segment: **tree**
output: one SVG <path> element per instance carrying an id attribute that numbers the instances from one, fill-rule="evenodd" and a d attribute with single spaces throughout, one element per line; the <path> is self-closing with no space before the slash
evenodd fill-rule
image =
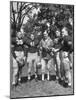
<path id="1" fill-rule="evenodd" d="M 29 15 L 32 10 L 38 7 L 38 4 L 33 3 L 21 2 L 15 2 L 11 1 L 10 4 L 10 20 L 11 24 L 12 34 L 13 34 L 16 35 L 16 31 L 20 31 L 22 25 L 25 17 L 28 17 L 29 19 Z M 14 34 L 14 33 L 15 33 L 15 34 Z"/>
<path id="2" fill-rule="evenodd" d="M 72 30 L 72 25 L 70 25 L 69 20 L 69 18 L 72 18 L 72 21 L 74 16 L 73 17 L 74 7 L 73 5 L 66 5 L 52 4 L 41 4 L 40 12 L 38 14 L 38 19 L 41 23 L 43 20 L 46 20 L 44 24 L 47 24 L 48 21 L 50 23 L 50 27 L 49 30 L 50 36 L 55 36 L 55 30 L 58 28 L 61 30 L 63 26 L 65 26 L 69 29 L 68 30 L 72 31 L 71 33 L 73 33 L 73 28 Z"/>

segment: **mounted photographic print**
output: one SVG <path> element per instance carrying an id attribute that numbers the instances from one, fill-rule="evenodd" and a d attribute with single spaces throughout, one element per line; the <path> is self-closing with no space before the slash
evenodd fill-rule
<path id="1" fill-rule="evenodd" d="M 25 98 L 30 97 L 28 98 L 35 97 L 45 97 L 58 96 L 73 95 L 74 93 L 74 5 L 60 4 L 43 3 L 31 2 L 10 1 L 10 49 L 10 98 Z"/>

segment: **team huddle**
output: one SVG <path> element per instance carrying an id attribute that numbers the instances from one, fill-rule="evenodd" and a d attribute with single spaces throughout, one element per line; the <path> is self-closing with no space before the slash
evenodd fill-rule
<path id="1" fill-rule="evenodd" d="M 67 86 L 71 86 L 72 85 L 71 81 L 72 77 L 71 79 L 71 73 L 72 63 L 71 56 L 70 56 L 73 51 L 72 41 L 71 37 L 70 37 L 68 32 L 67 27 L 63 27 L 62 30 L 57 29 L 55 33 L 56 34 L 54 39 L 51 38 L 48 33 L 48 30 L 44 30 L 43 34 L 42 32 L 42 36 L 41 40 L 40 38 L 35 38 L 34 34 L 32 32 L 29 37 L 28 39 L 21 31 L 17 33 L 15 38 L 12 38 L 12 43 L 11 41 L 12 47 L 11 52 L 12 50 L 13 67 L 13 74 L 12 85 L 16 85 L 17 83 L 21 81 L 22 68 L 27 66 L 28 70 L 27 69 L 28 75 L 28 81 L 31 80 L 31 73 L 32 67 L 34 67 L 34 71 L 35 79 L 37 79 L 38 75 L 38 67 L 41 71 L 41 80 L 44 81 L 45 79 L 45 74 L 47 74 L 47 79 L 49 82 L 50 78 L 51 68 L 54 67 L 56 74 L 56 80 L 58 80 L 60 79 L 64 81 L 69 85 Z"/>

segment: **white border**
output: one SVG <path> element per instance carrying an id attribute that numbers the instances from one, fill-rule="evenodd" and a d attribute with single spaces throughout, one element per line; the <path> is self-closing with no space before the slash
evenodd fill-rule
<path id="1" fill-rule="evenodd" d="M 9 77 L 10 73 L 10 65 L 9 67 L 10 63 L 9 64 L 10 60 L 9 57 L 10 51 L 9 47 L 10 41 L 9 41 L 10 39 L 10 27 L 9 29 L 10 24 L 9 26 L 10 20 L 10 12 L 9 14 L 10 8 L 10 1 L 8 0 L 1 0 L 0 3 L 0 99 L 3 100 L 8 100 L 9 98 L 9 85 L 10 81 Z M 75 13 L 76 11 L 76 0 L 24 0 L 21 1 L 29 2 L 38 2 L 49 3 L 66 4 L 70 4 L 75 5 Z M 48 97 L 34 98 L 30 98 L 28 99 L 35 100 L 39 100 L 37 99 L 43 100 L 47 100 L 45 99 L 51 100 L 49 99 L 58 100 L 65 100 L 63 99 L 68 100 L 75 100 L 76 95 L 72 96 L 64 96 Z M 75 74 L 74 76 L 76 77 L 76 69 L 74 65 L 75 72 L 74 70 L 74 74 Z M 76 31 L 74 31 L 74 39 L 76 37 Z M 76 17 L 76 12 L 75 15 L 74 13 L 75 17 L 74 23 L 75 23 Z M 20 1 L 22 0 L 13 0 L 14 1 Z M 75 82 L 74 84 L 76 83 L 76 79 L 75 78 Z M 76 43 L 76 39 L 73 40 L 75 40 L 75 44 Z M 76 51 L 74 54 L 75 56 Z M 27 99 L 26 97 L 25 99 Z M 76 66 L 76 63 L 75 64 Z M 75 89 L 76 91 L 76 88 Z"/>

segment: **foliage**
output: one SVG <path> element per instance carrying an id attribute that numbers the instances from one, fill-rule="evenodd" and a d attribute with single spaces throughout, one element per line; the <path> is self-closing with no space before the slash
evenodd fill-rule
<path id="1" fill-rule="evenodd" d="M 68 28 L 69 34 L 73 34 L 73 23 L 74 13 L 73 15 L 74 10 L 74 6 L 72 5 L 52 4 L 35 3 L 31 3 L 19 2 L 11 2 L 10 6 L 11 10 L 11 29 L 13 29 L 13 32 L 11 33 L 15 34 L 17 32 L 15 31 L 20 31 L 20 30 L 23 25 L 24 32 L 27 33 L 28 33 L 28 35 L 32 33 L 36 35 L 39 33 L 42 34 L 44 31 L 45 30 L 47 29 L 51 37 L 54 37 L 55 36 L 55 32 L 58 27 L 61 30 L 63 26 L 66 26 Z M 26 23 L 23 23 L 26 16 L 28 17 L 28 19 Z M 35 10 L 39 9 L 39 11 L 38 12 L 33 14 L 34 9 L 37 9 Z M 48 22 L 50 25 L 49 27 L 47 24 Z M 69 19 L 72 19 L 70 23 Z"/>
<path id="2" fill-rule="evenodd" d="M 45 21 L 50 23 L 50 26 L 49 31 L 50 29 L 49 33 L 52 33 L 49 35 L 54 35 L 56 29 L 59 28 L 61 30 L 63 26 L 66 26 L 71 34 L 73 33 L 73 23 L 72 21 L 72 26 L 69 21 L 69 20 L 71 17 L 73 21 L 73 18 L 74 16 L 73 17 L 74 13 L 73 15 L 74 10 L 74 6 L 70 5 L 66 5 L 52 4 L 41 4 L 41 8 L 39 13 L 38 14 L 38 20 L 40 21 L 45 20 L 47 20 Z M 45 22 L 44 24 L 46 24 Z"/>
<path id="3" fill-rule="evenodd" d="M 29 17 L 30 12 L 35 8 L 37 8 L 37 4 L 31 3 L 19 2 L 15 2 L 11 1 L 10 6 L 10 18 L 11 24 L 11 28 L 13 32 L 13 34 L 17 32 L 15 31 L 20 31 L 22 25 L 24 21 L 24 19 L 27 15 Z"/>

